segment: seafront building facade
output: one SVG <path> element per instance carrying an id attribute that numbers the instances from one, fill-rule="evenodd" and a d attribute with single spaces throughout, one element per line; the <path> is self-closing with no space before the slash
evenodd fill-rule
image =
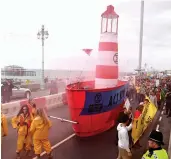
<path id="1" fill-rule="evenodd" d="M 10 65 L 3 68 L 1 68 L 1 79 L 6 79 L 23 80 L 40 81 L 41 79 L 41 69 L 26 69 L 22 67 L 14 65 Z M 60 69 L 54 70 L 52 70 L 48 69 L 50 70 L 45 70 L 45 77 L 48 77 L 48 79 L 56 79 L 54 78 L 62 79 L 79 78 L 85 77 L 90 80 L 93 79 L 94 79 L 95 73 L 96 72 L 90 71 L 72 70 L 58 70 Z"/>
<path id="2" fill-rule="evenodd" d="M 1 68 L 1 79 L 9 79 L 20 80 L 24 81 L 27 80 L 39 82 L 41 81 L 41 69 L 27 69 L 20 66 L 15 65 L 11 65 L 3 68 Z M 60 79 L 77 79 L 78 77 L 78 80 L 84 78 L 82 79 L 90 80 L 94 80 L 95 78 L 95 69 L 94 71 L 90 71 L 84 70 L 85 71 L 79 70 L 65 70 L 59 69 L 53 70 L 47 69 L 49 70 L 45 70 L 45 77 L 48 77 L 49 80 L 52 80 L 57 78 Z M 128 76 L 128 73 L 119 73 L 120 78 L 121 77 L 127 74 Z"/>

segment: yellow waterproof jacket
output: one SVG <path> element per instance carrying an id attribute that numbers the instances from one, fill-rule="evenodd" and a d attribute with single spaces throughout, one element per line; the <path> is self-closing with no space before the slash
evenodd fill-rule
<path id="1" fill-rule="evenodd" d="M 49 130 L 49 129 L 52 125 L 50 121 L 48 119 L 48 123 L 44 124 L 43 119 L 39 116 L 37 116 L 33 121 L 31 125 L 30 131 L 33 136 L 33 139 L 42 140 L 42 139 L 46 139 L 48 138 Z"/>
<path id="2" fill-rule="evenodd" d="M 28 106 L 31 117 L 32 120 L 36 117 L 37 109 L 33 107 L 32 106 L 30 103 L 27 103 L 27 107 Z"/>
<path id="3" fill-rule="evenodd" d="M 5 115 L 1 113 L 1 136 L 7 136 L 8 134 L 8 125 L 7 120 Z"/>
<path id="4" fill-rule="evenodd" d="M 17 116 L 12 118 L 12 125 L 14 129 L 17 129 L 18 133 L 18 135 L 22 135 L 26 136 L 28 135 L 30 126 L 32 121 L 31 116 L 28 115 L 24 116 L 24 114 L 20 114 L 17 118 Z"/>
<path id="5" fill-rule="evenodd" d="M 37 113 L 37 109 L 36 108 L 32 108 L 32 113 L 33 119 L 36 117 Z"/>

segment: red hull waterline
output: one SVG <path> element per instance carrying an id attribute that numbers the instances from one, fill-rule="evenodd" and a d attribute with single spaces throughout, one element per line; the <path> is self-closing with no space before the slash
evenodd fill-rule
<path id="1" fill-rule="evenodd" d="M 94 114 L 82 115 L 82 110 L 86 108 L 84 108 L 86 100 L 86 94 L 87 92 L 91 93 L 96 92 L 96 93 L 100 92 L 102 93 L 110 91 L 116 91 L 120 89 L 122 87 L 127 85 L 127 82 L 123 81 L 118 81 L 118 85 L 116 87 L 100 89 L 96 89 L 94 88 L 95 82 L 93 81 L 88 81 L 84 82 L 81 82 L 68 85 L 67 86 L 66 90 L 67 94 L 67 100 L 69 108 L 71 120 L 76 121 L 80 124 L 74 124 L 72 125 L 73 129 L 77 136 L 84 137 L 93 136 L 104 132 L 108 130 L 114 126 L 118 117 L 119 113 L 123 110 L 124 101 L 119 104 L 120 105 L 115 106 L 112 110 L 104 112 Z"/>

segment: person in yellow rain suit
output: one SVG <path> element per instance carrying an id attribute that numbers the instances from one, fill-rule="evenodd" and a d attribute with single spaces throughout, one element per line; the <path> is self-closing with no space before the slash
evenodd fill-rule
<path id="1" fill-rule="evenodd" d="M 8 125 L 6 117 L 4 114 L 3 115 L 1 111 L 1 137 L 7 136 L 8 134 Z"/>
<path id="2" fill-rule="evenodd" d="M 31 135 L 29 131 L 32 119 L 31 118 L 31 117 L 28 106 L 27 105 L 23 105 L 25 106 L 22 106 L 17 116 L 13 118 L 12 119 L 12 125 L 15 130 L 16 128 L 18 133 L 17 148 L 16 152 L 17 154 L 17 159 L 20 159 L 20 153 L 24 148 L 25 145 L 26 155 L 29 155 L 29 153 L 31 150 Z"/>
<path id="3" fill-rule="evenodd" d="M 35 155 L 36 153 L 37 158 L 40 158 L 41 150 L 42 152 L 42 146 L 48 155 L 48 159 L 52 159 L 52 155 L 51 151 L 52 153 L 51 145 L 48 139 L 49 130 L 52 125 L 45 112 L 43 108 L 39 108 L 38 110 L 37 108 L 37 115 L 33 121 L 31 125 L 30 131 L 33 136 L 33 140 Z"/>
<path id="4" fill-rule="evenodd" d="M 36 117 L 37 110 L 35 102 L 33 98 L 29 98 L 28 103 L 27 101 L 27 105 L 29 109 L 29 110 L 32 120 Z M 33 140 L 31 144 L 33 148 L 34 144 L 33 146 Z"/>
<path id="5" fill-rule="evenodd" d="M 36 105 L 37 104 L 33 103 L 32 108 L 32 113 L 33 119 L 36 117 L 37 111 Z"/>
<path id="6" fill-rule="evenodd" d="M 37 110 L 36 105 L 33 99 L 31 97 L 28 101 L 27 105 L 28 105 L 31 116 L 33 119 L 37 116 L 36 115 Z"/>

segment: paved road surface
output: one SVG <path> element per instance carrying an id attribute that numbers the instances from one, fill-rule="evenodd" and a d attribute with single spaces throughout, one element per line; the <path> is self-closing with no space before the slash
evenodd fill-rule
<path id="1" fill-rule="evenodd" d="M 88 159 L 86 158 L 93 159 L 97 158 L 100 159 L 116 159 L 117 155 L 117 148 L 115 145 L 116 128 L 115 127 L 108 131 L 102 134 L 93 137 L 85 138 L 80 138 L 76 136 L 73 136 L 72 138 L 61 144 L 59 144 L 59 142 L 65 139 L 69 136 L 73 134 L 73 131 L 70 123 L 62 123 L 58 120 L 52 119 L 53 125 L 52 129 L 50 131 L 50 140 L 53 146 L 57 144 L 57 146 L 53 151 L 54 159 Z M 154 121 L 146 132 L 143 136 L 141 140 L 141 145 L 144 145 L 141 149 L 137 151 L 133 151 L 133 155 L 134 155 L 133 159 L 139 159 L 146 150 L 147 138 L 150 132 L 154 127 L 155 130 L 158 123 L 159 125 L 159 129 L 163 131 L 164 135 L 164 139 L 166 144 L 165 146 L 167 149 L 168 145 L 170 132 L 171 123 L 171 119 L 166 118 L 165 116 L 160 113 L 162 112 L 158 112 L 154 120 Z M 2 159 L 11 159 L 15 158 L 16 138 L 16 132 L 10 127 L 10 131 L 8 136 L 2 140 Z M 69 119 L 69 114 L 67 106 L 63 106 L 65 107 L 56 108 L 52 110 L 47 114 L 51 115 L 61 117 L 68 119 Z M 23 159 L 30 159 L 34 157 L 27 157 L 23 156 Z M 42 159 L 46 159 L 47 157 L 45 154 L 42 158 Z M 161 115 L 162 117 L 161 121 L 158 120 Z M 135 105 L 134 103 L 134 107 L 135 109 Z"/>

